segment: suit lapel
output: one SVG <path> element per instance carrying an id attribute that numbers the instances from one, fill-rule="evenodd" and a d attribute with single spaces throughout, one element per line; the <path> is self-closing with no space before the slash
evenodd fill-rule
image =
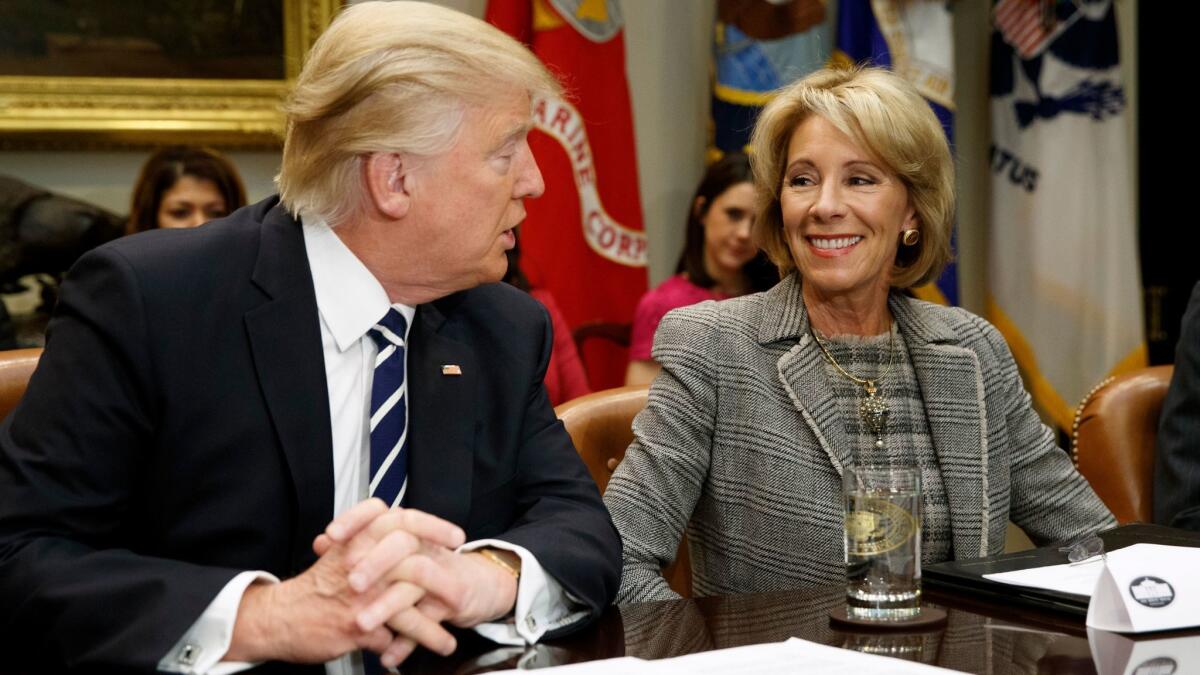
<path id="1" fill-rule="evenodd" d="M 972 351 L 959 346 L 957 336 L 950 328 L 935 321 L 935 317 L 919 311 L 921 306 L 896 296 L 891 302 L 891 309 L 906 340 L 924 403 L 932 441 L 949 503 L 955 554 L 962 557 L 984 556 L 988 554 L 986 536 L 989 516 L 987 490 L 987 432 L 983 406 L 983 382 L 977 355 Z"/>
<path id="2" fill-rule="evenodd" d="M 294 485 L 297 516 L 290 561 L 296 571 L 306 568 L 315 557 L 310 548 L 312 538 L 332 520 L 334 493 L 329 403 L 316 301 L 300 226 L 277 205 L 264 218 L 259 256 L 252 279 L 269 297 L 269 301 L 246 313 L 244 318 L 258 379 Z"/>
<path id="3" fill-rule="evenodd" d="M 840 476 L 845 466 L 854 464 L 853 455 L 821 358 L 810 337 L 806 335 L 780 359 L 777 365 L 779 376 L 794 405 L 801 414 Z"/>
<path id="4" fill-rule="evenodd" d="M 808 322 L 796 276 L 792 275 L 786 278 L 769 291 L 762 305 L 771 312 L 761 323 L 759 340 L 763 345 L 782 340 L 799 340 L 777 363 L 777 370 L 780 380 L 792 401 L 840 475 L 845 466 L 853 463 L 852 452 L 823 366 L 822 357 L 813 343 L 808 330 Z"/>
<path id="5" fill-rule="evenodd" d="M 445 300 L 420 306 L 410 332 L 407 382 L 410 394 L 409 435 L 409 490 L 406 503 L 465 527 L 470 508 L 471 481 L 477 418 L 477 400 L 479 364 L 474 349 L 443 334 L 453 320 L 451 309 L 454 300 L 453 296 Z M 443 374 L 443 365 L 457 365 L 462 374 Z M 449 320 L 442 308 L 451 313 Z"/>

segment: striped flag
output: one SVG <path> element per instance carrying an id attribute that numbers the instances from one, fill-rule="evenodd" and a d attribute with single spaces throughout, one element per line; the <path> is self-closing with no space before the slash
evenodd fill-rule
<path id="1" fill-rule="evenodd" d="M 1112 0 L 1062 0 L 1050 3 L 1051 15 L 1040 25 L 1046 37 L 1034 30 L 1019 30 L 1010 16 L 1008 29 L 996 24 L 992 41 L 991 113 L 993 129 L 988 317 L 1004 334 L 1039 406 L 1063 430 L 1070 430 L 1074 405 L 1104 377 L 1146 365 L 1132 173 L 1127 139 L 1125 94 L 1120 75 L 1117 30 Z M 994 18 L 1000 20 L 999 7 L 1014 0 L 996 2 Z"/>
<path id="2" fill-rule="evenodd" d="M 998 0 L 993 9 L 993 24 L 996 30 L 1021 58 L 1028 59 L 1038 55 L 1062 28 L 1055 19 L 1054 3 L 1043 0 Z"/>
<path id="3" fill-rule="evenodd" d="M 945 0 L 840 0 L 838 7 L 837 49 L 832 61 L 847 66 L 861 62 L 888 68 L 914 85 L 926 99 L 942 124 L 952 148 L 954 144 L 954 61 L 952 17 Z M 957 305 L 959 301 L 957 266 L 952 262 L 936 282 L 914 289 L 914 294 L 922 299 L 943 304 Z M 956 247 L 956 236 L 952 235 L 952 247 Z"/>

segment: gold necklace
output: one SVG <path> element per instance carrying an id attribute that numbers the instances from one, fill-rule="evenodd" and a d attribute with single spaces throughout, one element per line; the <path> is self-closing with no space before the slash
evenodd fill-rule
<path id="1" fill-rule="evenodd" d="M 893 347 L 894 333 L 889 327 L 888 354 L 888 364 L 875 380 L 860 378 L 855 376 L 842 367 L 828 350 L 822 340 L 816 333 L 810 320 L 809 327 L 810 333 L 824 357 L 835 369 L 841 375 L 862 387 L 868 396 L 859 400 L 859 414 L 865 425 L 876 436 L 875 445 L 878 449 L 883 447 L 882 435 L 886 425 L 886 420 L 889 410 L 886 400 L 880 396 L 878 383 L 882 382 L 890 373 L 894 365 L 895 352 Z"/>

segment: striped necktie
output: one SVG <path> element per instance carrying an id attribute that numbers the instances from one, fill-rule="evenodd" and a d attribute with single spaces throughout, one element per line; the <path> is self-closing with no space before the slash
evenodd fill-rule
<path id="1" fill-rule="evenodd" d="M 378 497 L 391 507 L 399 506 L 406 492 L 408 459 L 407 446 L 407 392 L 405 372 L 405 349 L 406 319 L 396 308 L 391 308 L 383 318 L 367 332 L 378 346 L 371 395 L 370 438 L 370 496 Z"/>

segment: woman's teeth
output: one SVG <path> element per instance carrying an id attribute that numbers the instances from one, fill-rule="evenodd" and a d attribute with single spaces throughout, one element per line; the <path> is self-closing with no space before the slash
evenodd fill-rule
<path id="1" fill-rule="evenodd" d="M 810 241 L 817 249 L 839 249 L 851 246 L 859 242 L 863 238 L 860 236 L 854 236 L 850 237 L 830 238 L 811 238 Z"/>

